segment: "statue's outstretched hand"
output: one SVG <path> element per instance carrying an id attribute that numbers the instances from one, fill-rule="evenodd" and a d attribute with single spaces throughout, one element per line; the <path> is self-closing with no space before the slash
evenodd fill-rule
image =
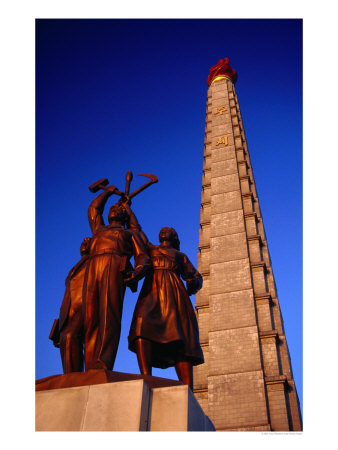
<path id="1" fill-rule="evenodd" d="M 134 282 L 139 280 L 139 277 L 138 277 L 136 272 L 134 271 L 133 271 L 125 274 L 124 281 L 128 287 L 131 283 L 132 285 Z"/>
<path id="2" fill-rule="evenodd" d="M 126 286 L 130 288 L 132 292 L 137 292 L 138 280 L 139 279 L 136 274 L 135 271 L 131 271 L 131 272 L 126 273 L 124 277 L 124 282 L 126 285 Z"/>
<path id="3" fill-rule="evenodd" d="M 195 278 L 191 279 L 186 280 L 187 287 L 187 291 L 189 296 L 193 295 L 197 293 L 200 288 L 201 290 L 202 285 L 201 281 L 199 279 Z"/>
<path id="4" fill-rule="evenodd" d="M 144 277 L 146 272 L 145 268 L 141 266 L 137 266 L 133 271 L 126 272 L 124 276 L 124 281 L 126 284 L 136 282 L 143 278 Z"/>

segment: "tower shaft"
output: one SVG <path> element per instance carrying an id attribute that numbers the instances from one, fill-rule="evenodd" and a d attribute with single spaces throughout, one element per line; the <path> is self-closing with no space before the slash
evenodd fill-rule
<path id="1" fill-rule="evenodd" d="M 194 368 L 194 392 L 202 407 L 218 430 L 256 431 L 300 431 L 302 427 L 299 404 L 292 373 L 291 366 L 266 238 L 239 106 L 234 86 L 234 76 L 220 75 L 213 78 L 208 91 L 202 185 L 198 269 L 203 276 L 204 284 L 196 299 L 196 308 L 205 363 Z"/>

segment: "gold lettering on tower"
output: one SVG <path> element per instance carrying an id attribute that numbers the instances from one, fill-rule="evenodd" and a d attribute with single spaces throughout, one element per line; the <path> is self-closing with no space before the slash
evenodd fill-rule
<path id="1" fill-rule="evenodd" d="M 216 143 L 216 147 L 217 146 L 221 144 L 228 145 L 228 137 L 226 136 L 225 136 L 218 138 L 218 139 Z"/>
<path id="2" fill-rule="evenodd" d="M 219 107 L 218 107 L 216 112 L 214 112 L 214 115 L 223 115 L 223 114 L 226 110 L 225 106 L 221 106 Z"/>

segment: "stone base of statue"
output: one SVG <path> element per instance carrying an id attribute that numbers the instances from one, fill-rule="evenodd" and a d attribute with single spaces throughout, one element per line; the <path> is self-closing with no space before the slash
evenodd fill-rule
<path id="1" fill-rule="evenodd" d="M 36 381 L 36 431 L 214 431 L 215 429 L 211 421 L 204 413 L 190 388 L 177 381 L 156 377 L 129 374 L 100 370 L 92 370 L 87 372 L 53 376 Z"/>

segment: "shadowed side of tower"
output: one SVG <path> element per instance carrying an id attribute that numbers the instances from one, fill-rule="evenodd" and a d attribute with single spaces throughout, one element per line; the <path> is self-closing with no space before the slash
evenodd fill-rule
<path id="1" fill-rule="evenodd" d="M 291 366 L 265 233 L 238 102 L 234 86 L 238 76 L 230 66 L 229 59 L 225 58 L 210 69 L 206 119 L 199 244 L 198 269 L 204 280 L 203 288 L 197 295 L 196 308 L 205 363 L 194 368 L 194 392 L 202 407 L 215 425 L 216 430 L 259 431 L 300 431 L 302 427 L 299 403 L 293 378 Z"/>

